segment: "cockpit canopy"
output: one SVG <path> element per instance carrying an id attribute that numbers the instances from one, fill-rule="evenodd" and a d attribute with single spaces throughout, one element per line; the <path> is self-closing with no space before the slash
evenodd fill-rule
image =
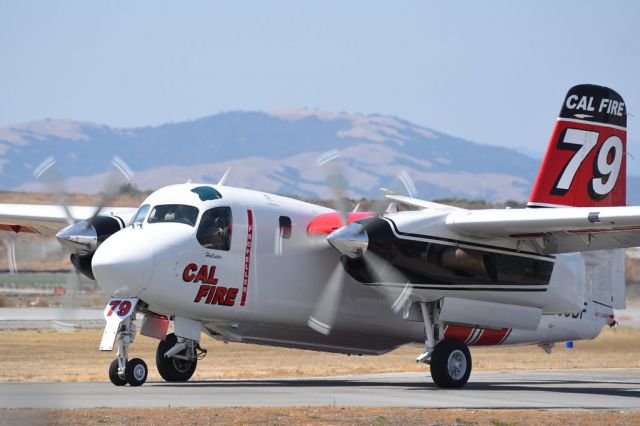
<path id="1" fill-rule="evenodd" d="M 147 221 L 149 223 L 173 222 L 186 224 L 191 226 L 195 226 L 198 217 L 199 211 L 196 207 L 180 204 L 166 204 L 154 206 Z"/>

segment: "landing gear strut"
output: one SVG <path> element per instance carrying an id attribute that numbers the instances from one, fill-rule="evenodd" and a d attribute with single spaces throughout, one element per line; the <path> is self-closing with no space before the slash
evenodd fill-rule
<path id="1" fill-rule="evenodd" d="M 128 361 L 128 347 L 134 341 L 136 333 L 135 317 L 137 312 L 145 313 L 141 334 L 159 339 L 163 339 L 158 346 L 156 357 L 156 365 L 161 376 L 168 382 L 184 382 L 191 378 L 196 368 L 198 360 L 203 359 L 207 352 L 199 346 L 199 340 L 202 323 L 184 318 L 174 317 L 174 323 L 176 331 L 182 337 L 178 337 L 173 333 L 166 335 L 169 324 L 169 318 L 152 312 L 148 310 L 148 305 L 136 298 L 111 298 L 104 311 L 104 316 L 106 324 L 100 345 L 100 351 L 112 351 L 116 342 L 118 350 L 116 358 L 109 367 L 109 379 L 115 386 L 123 386 L 128 383 L 132 386 L 140 386 L 147 380 L 148 368 L 145 362 L 137 357 Z"/>
<path id="2" fill-rule="evenodd" d="M 441 388 L 461 388 L 468 382 L 472 367 L 472 359 L 467 345 L 460 340 L 444 339 L 444 324 L 439 321 L 439 307 L 438 302 L 421 302 L 420 306 L 423 318 L 425 330 L 425 341 L 426 351 L 417 357 L 416 361 L 429 364 L 432 378 L 435 384 Z"/>
<path id="3" fill-rule="evenodd" d="M 156 354 L 156 365 L 159 373 L 164 380 L 168 382 L 184 382 L 189 380 L 192 376 L 197 366 L 197 361 L 206 355 L 206 350 L 202 349 L 196 341 L 179 338 L 173 333 L 167 335 L 165 340 L 159 343 Z"/>
<path id="4" fill-rule="evenodd" d="M 116 357 L 109 367 L 109 377 L 112 383 L 117 386 L 123 386 L 128 383 L 132 386 L 140 386 L 146 381 L 148 373 L 148 368 L 145 362 L 137 357 L 128 361 L 128 346 L 134 341 L 136 332 L 136 327 L 134 322 L 135 314 L 129 316 L 120 323 L 117 336 L 118 351 Z"/>

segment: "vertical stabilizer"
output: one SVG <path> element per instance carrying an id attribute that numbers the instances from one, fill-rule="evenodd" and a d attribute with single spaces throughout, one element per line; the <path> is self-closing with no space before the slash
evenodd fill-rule
<path id="1" fill-rule="evenodd" d="M 565 98 L 536 181 L 528 203 L 529 207 L 549 207 L 564 206 L 587 207 L 622 206 L 626 205 L 626 123 L 627 119 L 626 106 L 621 96 L 610 88 L 593 85 L 578 85 L 570 89 Z"/>

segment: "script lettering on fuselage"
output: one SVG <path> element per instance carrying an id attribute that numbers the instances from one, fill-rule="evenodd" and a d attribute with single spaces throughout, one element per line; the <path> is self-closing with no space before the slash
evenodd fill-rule
<path id="1" fill-rule="evenodd" d="M 193 303 L 202 303 L 214 305 L 233 306 L 235 303 L 239 288 L 229 288 L 218 285 L 218 278 L 215 277 L 216 269 L 216 265 L 203 265 L 199 266 L 194 263 L 190 263 L 184 269 L 182 275 L 183 281 L 189 283 L 201 283 Z"/>

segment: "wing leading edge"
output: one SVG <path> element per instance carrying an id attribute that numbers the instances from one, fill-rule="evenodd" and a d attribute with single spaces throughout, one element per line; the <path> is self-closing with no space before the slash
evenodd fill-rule
<path id="1" fill-rule="evenodd" d="M 69 221 L 63 207 L 58 205 L 18 204 L 0 204 L 0 231 L 21 232 L 33 233 L 47 235 L 55 235 L 56 233 L 69 225 Z M 97 207 L 93 206 L 70 206 L 69 211 L 74 221 L 78 221 L 90 218 L 95 212 Z M 101 215 L 114 215 L 123 219 L 132 217 L 135 213 L 137 209 L 124 207 L 120 208 L 108 207 L 102 210 Z"/>

